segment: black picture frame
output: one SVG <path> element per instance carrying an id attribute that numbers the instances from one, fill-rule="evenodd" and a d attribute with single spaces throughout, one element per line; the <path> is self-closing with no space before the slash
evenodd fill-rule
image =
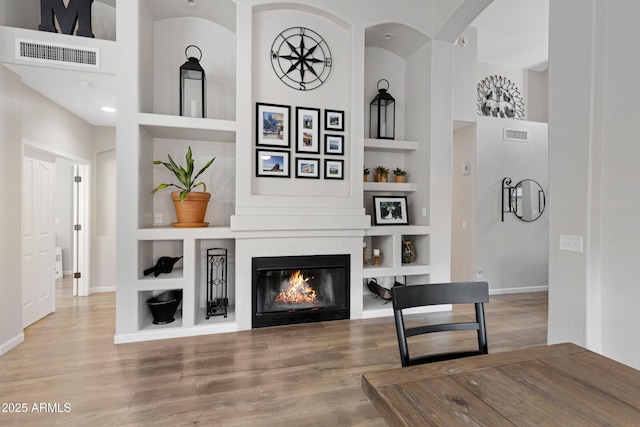
<path id="1" fill-rule="evenodd" d="M 324 178 L 329 179 L 344 180 L 344 160 L 338 159 L 324 159 Z"/>
<path id="2" fill-rule="evenodd" d="M 303 158 L 297 157 L 296 160 L 295 178 L 312 179 L 320 179 L 320 159 L 307 158 Z"/>
<path id="3" fill-rule="evenodd" d="M 324 155 L 344 155 L 344 135 L 330 134 L 324 133 Z"/>
<path id="4" fill-rule="evenodd" d="M 344 115 L 345 115 L 344 111 L 338 110 L 333 110 L 325 109 L 324 120 L 325 127 L 324 128 L 325 130 L 334 131 L 344 131 Z"/>
<path id="5" fill-rule="evenodd" d="M 290 113 L 291 107 L 287 105 L 260 103 L 256 103 L 256 146 L 290 148 Z"/>
<path id="6" fill-rule="evenodd" d="M 256 177 L 273 177 L 290 178 L 290 151 L 256 149 Z"/>
<path id="7" fill-rule="evenodd" d="M 296 152 L 301 153 L 320 154 L 321 121 L 320 109 L 304 107 L 296 107 Z"/>
<path id="8" fill-rule="evenodd" d="M 374 213 L 373 217 L 374 225 L 409 225 L 409 215 L 407 207 L 407 198 L 404 196 L 373 196 L 373 207 Z"/>

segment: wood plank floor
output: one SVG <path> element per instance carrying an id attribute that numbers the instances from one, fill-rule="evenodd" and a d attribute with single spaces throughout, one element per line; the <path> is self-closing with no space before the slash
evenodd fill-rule
<path id="1" fill-rule="evenodd" d="M 385 422 L 361 390 L 362 373 L 400 366 L 393 318 L 338 321 L 269 328 L 225 334 L 118 345 L 113 345 L 115 300 L 113 293 L 97 294 L 84 298 L 71 298 L 68 285 L 59 284 L 57 295 L 57 311 L 26 329 L 24 343 L 0 357 L 0 425 L 39 426 L 114 426 L 137 425 L 172 426 L 200 424 L 210 426 L 330 426 L 386 426 Z M 539 293 L 493 296 L 486 306 L 487 327 L 490 353 L 546 344 L 547 293 Z M 474 342 L 471 335 L 468 341 L 438 340 L 429 344 L 443 347 L 459 347 Z M 436 315 L 460 317 L 470 316 L 470 308 Z M 27 413 L 15 413 L 15 404 L 26 404 Z M 49 412 L 37 412 L 33 409 L 44 409 Z"/>

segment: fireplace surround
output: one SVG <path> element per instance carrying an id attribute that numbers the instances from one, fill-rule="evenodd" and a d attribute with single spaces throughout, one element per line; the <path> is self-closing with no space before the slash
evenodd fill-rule
<path id="1" fill-rule="evenodd" d="M 331 320 L 346 319 L 350 318 L 350 254 L 318 255 L 259 257 L 252 258 L 252 328 Z"/>

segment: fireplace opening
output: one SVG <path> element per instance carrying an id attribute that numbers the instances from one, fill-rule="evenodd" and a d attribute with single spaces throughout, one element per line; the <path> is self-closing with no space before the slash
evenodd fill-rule
<path id="1" fill-rule="evenodd" d="M 272 257 L 260 257 L 252 259 L 252 293 L 253 309 L 252 328 L 290 324 L 343 319 L 348 319 L 350 315 L 349 293 L 350 255 L 323 255 Z"/>

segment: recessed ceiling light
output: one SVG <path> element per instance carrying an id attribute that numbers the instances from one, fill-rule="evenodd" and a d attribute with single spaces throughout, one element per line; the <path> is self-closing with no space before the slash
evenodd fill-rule
<path id="1" fill-rule="evenodd" d="M 116 109 L 112 107 L 104 106 L 100 109 L 103 111 L 112 113 L 116 112 Z"/>

